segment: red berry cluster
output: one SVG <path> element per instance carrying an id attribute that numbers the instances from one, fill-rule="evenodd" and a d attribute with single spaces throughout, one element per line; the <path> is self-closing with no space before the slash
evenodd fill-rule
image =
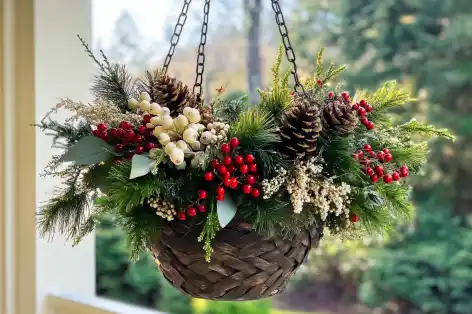
<path id="1" fill-rule="evenodd" d="M 158 147 L 157 139 L 153 135 L 152 131 L 147 129 L 145 125 L 141 125 L 136 129 L 129 121 L 122 121 L 119 126 L 119 128 L 112 128 L 108 129 L 107 125 L 103 123 L 98 124 L 93 132 L 93 135 L 99 137 L 108 143 L 114 145 L 116 153 L 125 153 L 130 160 L 134 154 L 141 154 L 154 148 Z M 143 119 L 146 120 L 146 115 Z"/>
<path id="2" fill-rule="evenodd" d="M 239 145 L 239 140 L 236 138 L 232 138 L 229 143 L 222 144 L 220 149 L 224 156 L 221 160 L 212 160 L 210 164 L 212 170 L 205 173 L 204 177 L 206 181 L 210 182 L 216 179 L 220 179 L 220 183 L 216 189 L 216 199 L 220 201 L 224 200 L 225 196 L 225 188 L 229 188 L 234 190 L 241 188 L 242 192 L 255 198 L 259 197 L 261 193 L 257 187 L 254 187 L 259 176 L 257 173 L 258 169 L 255 158 L 251 153 L 244 156 L 238 155 L 230 156 L 231 152 L 235 150 Z"/>
<path id="3" fill-rule="evenodd" d="M 371 130 L 375 128 L 375 126 L 373 122 L 368 120 L 367 115 L 369 113 L 373 111 L 373 107 L 369 104 L 368 104 L 366 100 L 362 99 L 359 103 L 355 103 L 352 107 L 352 110 L 357 112 L 360 118 L 361 123 L 369 130 Z"/>
<path id="4" fill-rule="evenodd" d="M 389 149 L 385 148 L 384 150 L 376 152 L 372 148 L 369 144 L 365 144 L 364 147 L 353 154 L 353 158 L 359 161 L 363 165 L 365 174 L 369 176 L 372 182 L 375 183 L 381 178 L 383 178 L 383 181 L 388 184 L 395 181 L 399 181 L 401 177 L 405 178 L 409 175 L 407 166 L 403 165 L 399 170 L 391 169 L 388 164 L 393 160 L 392 156 Z M 388 173 L 390 169 L 392 172 Z"/>
<path id="5" fill-rule="evenodd" d="M 207 211 L 207 207 L 204 203 L 208 196 L 206 191 L 204 190 L 199 190 L 198 193 L 198 201 L 191 205 L 189 205 L 185 212 L 185 210 L 180 211 L 177 215 L 177 219 L 181 221 L 183 221 L 187 219 L 187 215 L 191 217 L 197 216 L 197 212 L 204 213 Z"/>

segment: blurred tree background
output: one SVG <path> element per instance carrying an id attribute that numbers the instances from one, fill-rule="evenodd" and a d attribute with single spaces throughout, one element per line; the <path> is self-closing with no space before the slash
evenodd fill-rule
<path id="1" fill-rule="evenodd" d="M 151 257 L 144 254 L 136 264 L 130 262 L 121 232 L 115 228 L 112 219 L 105 219 L 97 232 L 97 291 L 99 295 L 158 309 L 167 313 L 184 314 L 275 313 L 294 312 L 354 314 L 359 313 L 381 313 L 472 314 L 472 183 L 472 77 L 472 3 L 468 0 L 281 0 L 302 76 L 310 75 L 314 68 L 315 55 L 320 47 L 326 47 L 326 56 L 330 61 L 349 64 L 343 83 L 347 89 L 374 88 L 386 80 L 397 80 L 416 95 L 417 101 L 405 110 L 395 112 L 399 119 L 407 120 L 413 117 L 452 129 L 458 137 L 456 142 L 433 142 L 430 161 L 421 177 L 415 179 L 413 197 L 417 205 L 417 214 L 412 224 L 399 224 L 397 232 L 387 237 L 373 237 L 357 241 L 342 242 L 327 235 L 319 248 L 313 251 L 307 264 L 297 275 L 286 293 L 270 302 L 237 304 L 204 302 L 199 305 L 178 293 L 163 279 Z M 206 100 L 222 85 L 227 89 L 226 97 L 236 98 L 248 93 L 253 102 L 257 101 L 256 87 L 264 87 L 280 41 L 269 0 L 242 0 L 238 1 L 214 1 L 211 11 L 204 86 Z M 113 40 L 105 48 L 99 41 L 95 46 L 105 51 L 112 59 L 128 63 L 139 74 L 146 68 L 159 66 L 168 43 L 153 43 L 143 48 L 139 29 L 129 13 L 123 12 L 116 24 Z M 182 40 L 169 70 L 189 85 L 194 82 L 196 46 L 199 39 L 200 23 L 200 10 L 196 9 L 187 26 L 189 40 Z M 166 29 L 166 36 L 171 36 L 176 15 L 183 1 L 174 0 L 175 9 Z"/>

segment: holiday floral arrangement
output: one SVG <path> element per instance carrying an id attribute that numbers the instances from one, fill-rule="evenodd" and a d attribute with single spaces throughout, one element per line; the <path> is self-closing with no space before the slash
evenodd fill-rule
<path id="1" fill-rule="evenodd" d="M 419 173 L 428 155 L 427 139 L 438 136 L 453 139 L 448 132 L 413 120 L 394 126 L 394 116 L 388 111 L 411 102 L 409 94 L 390 81 L 374 92 L 359 92 L 352 96 L 333 83 L 344 68 L 331 65 L 324 67 L 321 51 L 318 55 L 315 76 L 303 82 L 304 89 L 293 92 L 288 83 L 290 71 L 281 74 L 282 49 L 273 68 L 273 82 L 269 89 L 260 91 L 260 104 L 249 104 L 246 98 L 231 101 L 223 99 L 221 88 L 214 100 L 204 101 L 181 82 L 160 71 L 148 72 L 144 78 L 133 78 L 123 65 L 113 64 L 104 56 L 101 62 L 84 46 L 102 71 L 95 78 L 92 90 L 96 98 L 89 104 L 63 99 L 37 126 L 53 135 L 55 145 L 64 148 L 62 153 L 53 157 L 44 174 L 64 178 L 64 184 L 39 212 L 39 227 L 43 234 L 61 233 L 77 242 L 94 229 L 101 216 L 111 214 L 126 233 L 135 254 L 148 248 L 150 239 L 156 238 L 164 225 L 177 223 L 189 224 L 201 231 L 198 237 L 207 260 L 211 262 L 212 241 L 234 218 L 243 221 L 259 234 L 269 237 L 290 238 L 314 226 L 321 226 L 340 236 L 360 235 L 364 232 L 384 232 L 412 213 L 413 207 L 409 197 L 409 176 Z M 69 110 L 71 115 L 63 124 L 50 117 L 56 110 Z"/>

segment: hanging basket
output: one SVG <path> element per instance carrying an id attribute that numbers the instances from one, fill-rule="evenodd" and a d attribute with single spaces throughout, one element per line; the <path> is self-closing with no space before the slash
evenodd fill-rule
<path id="1" fill-rule="evenodd" d="M 158 239 L 150 244 L 151 251 L 164 276 L 171 284 L 182 292 L 192 297 L 213 300 L 243 301 L 256 300 L 271 297 L 280 293 L 284 290 L 288 281 L 305 260 L 311 248 L 318 247 L 319 242 L 323 235 L 321 227 L 315 227 L 300 234 L 294 240 L 285 240 L 278 238 L 266 238 L 251 230 L 250 225 L 233 220 L 229 225 L 220 231 L 212 244 L 214 252 L 210 263 L 206 262 L 202 244 L 196 241 L 202 229 L 180 222 L 173 222 L 163 229 Z"/>

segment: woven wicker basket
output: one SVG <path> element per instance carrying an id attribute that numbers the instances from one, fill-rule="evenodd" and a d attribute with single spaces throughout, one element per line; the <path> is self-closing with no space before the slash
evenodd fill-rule
<path id="1" fill-rule="evenodd" d="M 201 230 L 180 222 L 176 222 L 163 229 L 159 239 L 150 245 L 152 253 L 166 279 L 174 286 L 184 293 L 193 297 L 203 299 L 240 301 L 255 300 L 270 297 L 282 292 L 290 278 L 304 261 L 312 247 L 317 247 L 322 236 L 322 228 L 316 227 L 309 231 L 303 232 L 295 239 L 291 241 L 265 238 L 253 231 L 248 224 L 234 221 L 218 233 L 217 238 L 211 243 L 214 250 L 210 264 L 205 261 L 202 245 L 196 241 Z"/>

